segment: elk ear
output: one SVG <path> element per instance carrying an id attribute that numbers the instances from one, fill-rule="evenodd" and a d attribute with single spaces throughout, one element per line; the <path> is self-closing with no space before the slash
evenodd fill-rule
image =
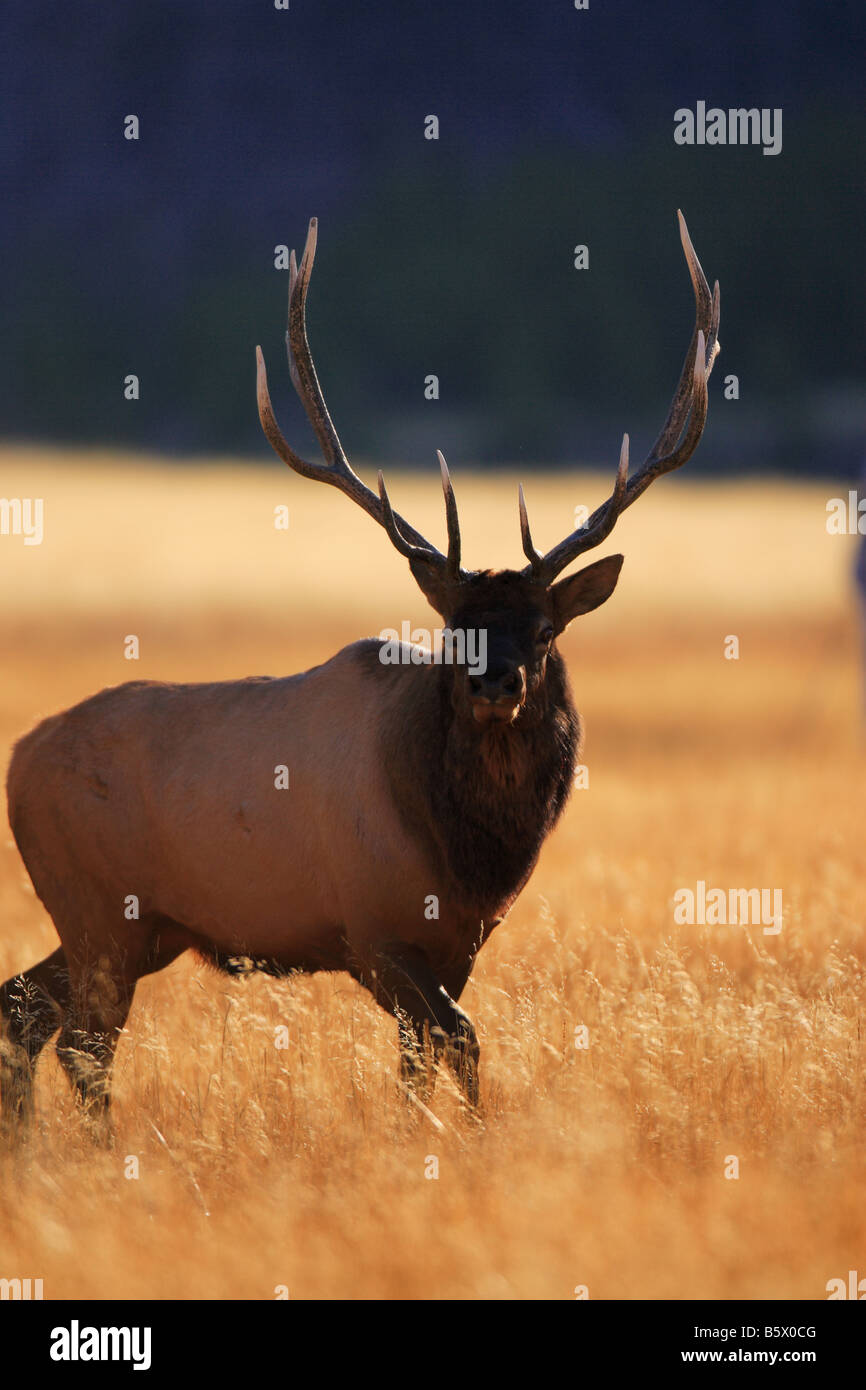
<path id="1" fill-rule="evenodd" d="M 557 635 L 563 631 L 574 618 L 598 607 L 610 597 L 616 585 L 624 559 L 623 555 L 613 555 L 598 561 L 553 585 L 551 590 L 554 606 L 554 623 Z"/>
<path id="2" fill-rule="evenodd" d="M 441 569 L 419 557 L 413 557 L 409 563 L 412 574 L 431 607 L 447 622 L 452 606 L 451 601 L 452 593 L 451 586 Z"/>

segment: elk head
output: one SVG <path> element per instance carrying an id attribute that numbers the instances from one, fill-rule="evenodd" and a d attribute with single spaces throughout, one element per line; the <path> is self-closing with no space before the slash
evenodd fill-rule
<path id="1" fill-rule="evenodd" d="M 262 350 L 257 347 L 257 395 L 261 427 L 276 453 L 297 473 L 336 486 L 366 511 L 385 530 L 395 548 L 408 559 L 411 572 L 428 601 L 455 635 L 470 629 L 485 631 L 487 659 L 483 670 L 462 661 L 452 688 L 452 703 L 485 730 L 510 725 L 539 704 L 555 639 L 574 618 L 599 606 L 613 593 L 624 557 L 608 556 L 565 578 L 557 578 L 571 562 L 606 539 L 620 515 L 658 477 L 683 465 L 695 450 L 704 428 L 708 405 L 707 382 L 719 348 L 719 283 L 711 294 L 682 215 L 678 212 L 680 235 L 695 295 L 695 324 L 680 377 L 664 426 L 643 464 L 629 477 L 629 439 L 624 435 L 614 487 L 610 496 L 583 525 L 546 553 L 538 552 L 532 540 L 522 486 L 518 489 L 522 547 L 529 563 L 520 571 L 465 571 L 461 566 L 461 539 L 456 502 L 445 459 L 439 454 L 447 524 L 448 548 L 444 555 L 392 509 L 380 470 L 377 497 L 351 469 L 327 409 L 310 352 L 305 319 L 305 303 L 316 250 L 317 219 L 311 219 L 300 267 L 291 253 L 287 342 L 289 373 L 321 447 L 326 462 L 312 465 L 296 454 L 283 437 L 272 410 Z"/>

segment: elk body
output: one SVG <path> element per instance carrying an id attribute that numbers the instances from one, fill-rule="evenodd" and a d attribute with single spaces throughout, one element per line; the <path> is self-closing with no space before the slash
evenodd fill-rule
<path id="1" fill-rule="evenodd" d="M 351 470 L 329 416 L 312 361 L 305 326 L 305 302 L 317 240 L 313 219 L 300 266 L 291 261 L 287 342 L 291 375 L 321 445 L 325 464 L 306 463 L 287 445 L 273 415 L 261 351 L 257 350 L 259 411 L 264 432 L 278 455 L 297 473 L 337 486 L 382 526 L 448 630 L 484 632 L 487 665 L 383 663 L 381 640 L 361 640 L 303 675 L 184 685 L 137 681 L 107 690 L 44 722 L 16 744 L 8 775 L 9 821 L 30 877 L 60 936 L 60 949 L 0 987 L 0 1089 L 4 1118 L 13 1126 L 31 1110 L 33 1068 L 40 1051 L 59 1026 L 58 1054 L 89 1114 L 104 1121 L 108 1111 L 110 1063 L 138 981 L 190 949 L 225 971 L 349 971 L 398 1021 L 404 1081 L 422 1091 L 432 1083 L 429 1047 L 453 1067 L 471 1104 L 478 1096 L 478 1046 L 473 1026 L 457 1002 L 483 942 L 520 893 L 568 797 L 580 741 L 580 726 L 555 640 L 573 618 L 602 604 L 615 588 L 623 557 L 609 556 L 566 578 L 556 578 L 576 557 L 606 539 L 618 516 L 656 477 L 685 463 L 700 438 L 707 412 L 707 381 L 718 348 L 719 288 L 711 295 L 680 214 L 680 234 L 696 297 L 696 323 L 668 418 L 645 463 L 630 478 L 626 435 L 612 495 L 583 526 L 545 554 L 535 550 L 520 489 L 520 523 L 527 564 L 521 571 L 465 571 L 461 566 L 459 519 L 445 461 L 440 457 L 448 531 L 447 553 L 442 554 L 392 509 L 380 473 L 378 497 Z M 289 791 L 275 787 L 276 766 L 289 769 Z M 128 919 L 124 906 L 134 894 L 139 915 Z"/>

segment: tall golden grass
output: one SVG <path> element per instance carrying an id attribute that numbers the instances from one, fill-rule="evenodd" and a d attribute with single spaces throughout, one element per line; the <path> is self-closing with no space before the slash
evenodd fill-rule
<path id="1" fill-rule="evenodd" d="M 483 1128 L 466 1125 L 450 1078 L 440 1077 L 429 1116 L 408 1108 L 398 1089 L 395 1026 L 347 976 L 234 983 L 187 959 L 141 985 L 115 1064 L 116 1149 L 94 1152 L 50 1048 L 39 1065 L 37 1124 L 26 1146 L 0 1155 L 0 1277 L 43 1278 L 46 1298 L 271 1298 L 284 1285 L 292 1298 L 573 1298 L 581 1285 L 597 1298 L 824 1298 L 828 1279 L 866 1272 L 864 1022 L 866 1014 L 862 703 L 849 543 L 824 531 L 826 487 L 704 483 L 666 479 L 624 517 L 613 539 L 628 559 L 612 602 L 576 624 L 562 643 L 585 724 L 589 789 L 577 791 L 522 898 L 482 952 L 463 999 L 482 1039 Z M 0 458 L 3 495 L 45 498 L 45 542 L 38 548 L 0 537 L 3 753 L 37 719 L 105 685 L 140 676 L 192 680 L 301 669 L 385 625 L 433 622 L 402 563 L 373 524 L 337 495 L 279 471 L 218 465 L 177 470 L 133 461 L 18 450 Z M 520 561 L 515 481 L 464 476 L 455 468 L 467 564 Z M 49 953 L 57 939 L 7 833 L 0 855 L 0 980 Z M 784 928 L 675 926 L 672 895 L 701 879 L 716 887 L 781 887 Z M 550 544 L 570 528 L 575 505 L 605 496 L 609 479 L 524 477 L 537 542 Z M 428 476 L 390 480 L 395 504 L 434 540 L 444 529 L 434 467 Z M 141 660 L 124 660 L 123 637 L 139 636 Z M 289 504 L 289 531 L 274 530 L 273 507 Z M 740 660 L 724 659 L 727 636 L 739 637 Z M 288 1027 L 289 1049 L 273 1045 L 279 1026 Z M 589 1048 L 574 1046 L 579 1025 L 589 1028 Z"/>

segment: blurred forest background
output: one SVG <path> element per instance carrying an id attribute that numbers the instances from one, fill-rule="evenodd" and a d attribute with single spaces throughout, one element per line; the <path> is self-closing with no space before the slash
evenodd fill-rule
<path id="1" fill-rule="evenodd" d="M 86 443 L 183 455 L 264 454 L 254 402 L 254 343 L 264 345 L 279 418 L 299 448 L 314 448 L 282 363 L 286 273 L 273 266 L 276 245 L 302 246 L 309 215 L 320 216 L 319 256 L 310 299 L 310 336 L 329 404 L 350 455 L 427 468 L 438 445 L 459 464 L 614 465 L 624 428 L 644 453 L 663 418 L 692 325 L 691 293 L 677 238 L 675 209 L 681 205 L 709 279 L 722 281 L 722 346 L 701 469 L 857 476 L 866 450 L 860 353 L 863 320 L 863 15 L 859 5 L 754 1 L 747 6 L 545 3 L 370 5 L 301 0 L 280 11 L 268 0 L 212 0 L 206 5 L 90 3 L 84 10 L 36 1 L 5 7 L 0 24 L 3 99 L 0 309 L 7 357 L 0 378 L 0 428 L 7 439 Z M 676 146 L 673 111 L 697 104 L 783 109 L 783 148 Z M 140 377 L 140 400 L 123 399 L 126 374 Z M 724 400 L 723 377 L 737 374 L 740 400 Z M 589 246 L 590 270 L 574 269 L 575 245 Z M 427 374 L 439 376 L 439 400 L 424 400 Z M 424 139 L 425 116 L 439 117 L 439 140 Z M 140 139 L 124 138 L 126 115 L 138 115 Z"/>

